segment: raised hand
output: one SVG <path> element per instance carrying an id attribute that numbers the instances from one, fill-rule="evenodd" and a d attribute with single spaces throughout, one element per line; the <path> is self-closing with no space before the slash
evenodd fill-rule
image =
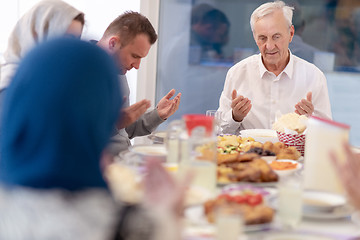
<path id="1" fill-rule="evenodd" d="M 251 106 L 251 102 L 249 99 L 242 96 L 237 96 L 237 91 L 235 90 L 233 90 L 232 95 L 232 101 L 231 105 L 233 118 L 235 121 L 240 122 L 244 119 L 251 109 L 252 105 Z"/>
<path id="2" fill-rule="evenodd" d="M 306 98 L 307 99 L 303 99 L 295 105 L 295 113 L 300 114 L 298 115 L 302 115 L 311 116 L 312 115 L 314 111 L 314 107 L 312 103 L 312 92 L 308 92 Z"/>
<path id="3" fill-rule="evenodd" d="M 121 109 L 121 118 L 119 119 L 116 127 L 119 129 L 125 128 L 133 123 L 142 115 L 143 115 L 150 106 L 151 105 L 149 100 L 144 99 L 126 108 Z"/>
<path id="4" fill-rule="evenodd" d="M 188 188 L 193 177 L 192 173 L 188 173 L 182 182 L 177 182 L 164 168 L 159 161 L 153 159 L 149 159 L 146 163 L 147 174 L 146 175 L 143 182 L 144 183 L 145 191 L 144 198 L 145 204 L 152 208 L 162 209 L 166 211 L 171 211 L 175 216 L 180 217 L 183 215 L 184 204 L 186 191 Z"/>
<path id="5" fill-rule="evenodd" d="M 173 89 L 167 93 L 167 95 L 162 98 L 159 102 L 157 106 L 157 110 L 160 117 L 161 118 L 164 120 L 166 119 L 176 112 L 179 106 L 181 97 L 181 93 L 179 93 L 171 100 L 175 93 L 175 89 Z"/>

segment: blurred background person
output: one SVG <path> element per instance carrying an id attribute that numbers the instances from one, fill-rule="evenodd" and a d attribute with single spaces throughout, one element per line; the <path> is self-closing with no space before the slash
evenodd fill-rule
<path id="1" fill-rule="evenodd" d="M 85 20 L 84 19 L 84 14 L 70 5 L 60 0 L 44 0 L 39 2 L 34 6 L 19 19 L 9 37 L 7 49 L 5 50 L 4 57 L 4 62 L 1 66 L 0 71 L 0 117 L 2 113 L 2 104 L 6 88 L 10 83 L 20 61 L 27 53 L 30 50 L 38 44 L 49 39 L 64 35 L 71 35 L 79 38 L 81 35 Z M 0 136 L 2 131 L 0 128 Z"/>
<path id="2" fill-rule="evenodd" d="M 190 49 L 194 49 L 194 47 L 199 47 L 201 50 L 200 56 L 200 60 L 210 61 L 215 60 L 224 59 L 222 47 L 228 43 L 229 39 L 229 33 L 230 23 L 226 15 L 221 11 L 215 8 L 208 4 L 203 3 L 198 5 L 194 6 L 191 12 L 191 22 L 190 45 Z"/>
<path id="3" fill-rule="evenodd" d="M 123 100 L 117 77 L 117 70 L 113 61 L 105 52 L 92 44 L 68 37 L 41 44 L 27 55 L 20 64 L 5 96 L 1 127 L 6 130 L 1 136 L 0 146 L 2 150 L 0 165 L 0 239 L 24 239 L 28 240 L 55 239 L 102 239 L 180 239 L 179 210 L 182 206 L 185 187 L 176 184 L 158 162 L 150 161 L 148 165 L 148 174 L 146 178 L 144 203 L 140 206 L 115 205 L 103 178 L 99 160 L 111 157 L 105 149 L 110 138 L 113 127 L 119 119 L 120 108 Z"/>
<path id="4" fill-rule="evenodd" d="M 289 45 L 289 48 L 293 54 L 311 63 L 314 63 L 314 56 L 315 52 L 320 51 L 318 49 L 303 41 L 302 36 L 302 32 L 303 34 L 306 24 L 306 22 L 303 16 L 303 15 L 300 4 L 296 1 L 286 1 L 289 5 L 290 6 L 294 7 L 293 14 L 292 24 L 294 25 L 295 33 L 292 40 Z"/>

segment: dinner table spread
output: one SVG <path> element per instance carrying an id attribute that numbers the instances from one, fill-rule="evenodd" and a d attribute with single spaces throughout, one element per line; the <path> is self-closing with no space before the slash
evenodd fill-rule
<path id="1" fill-rule="evenodd" d="M 279 209 L 281 182 L 284 178 L 281 174 L 278 182 L 263 183 L 239 182 L 224 184 L 217 183 L 216 188 L 216 194 L 210 195 L 213 197 L 219 197 L 230 186 L 241 186 L 238 188 L 243 188 L 247 186 L 269 193 L 264 199 L 264 203 L 274 209 L 274 216 L 271 222 L 266 224 L 247 224 L 241 223 L 237 240 L 290 240 L 294 239 L 315 240 L 351 240 L 360 239 L 360 212 L 356 212 L 349 202 L 345 201 L 341 206 L 334 207 L 331 211 L 316 211 L 306 209 L 302 203 L 300 222 L 290 228 L 284 225 Z M 212 223 L 207 222 L 204 211 L 204 203 L 212 197 L 208 196 L 201 196 L 201 191 L 196 191 L 195 187 L 195 195 L 200 198 L 185 206 L 184 220 L 183 239 L 188 240 L 199 240 L 222 239 L 221 234 L 226 233 L 227 229 L 225 228 L 220 229 L 216 222 Z M 135 147 L 120 154 L 117 162 L 123 164 L 139 169 L 141 166 L 140 162 L 145 159 L 143 155 L 134 152 Z M 147 140 L 146 145 L 166 148 L 166 142 L 163 138 L 166 134 L 161 133 L 151 135 Z M 303 182 L 304 178 L 304 157 L 300 157 L 298 162 L 302 169 L 296 169 L 290 176 L 295 176 Z M 181 164 L 175 167 L 167 164 L 162 155 L 162 159 L 165 167 L 176 177 L 181 168 Z M 288 206 L 291 212 L 291 204 L 297 204 L 294 198 L 289 198 Z M 341 193 L 335 193 L 346 200 L 346 195 L 344 191 Z M 353 147 L 354 152 L 360 152 L 360 148 Z M 304 188 L 301 194 L 309 190 Z M 217 236 L 218 229 L 220 231 Z"/>

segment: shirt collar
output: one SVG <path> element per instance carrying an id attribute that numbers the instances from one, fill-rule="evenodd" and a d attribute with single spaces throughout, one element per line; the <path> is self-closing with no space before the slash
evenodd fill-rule
<path id="1" fill-rule="evenodd" d="M 280 74 L 281 76 L 284 72 L 290 79 L 293 74 L 294 64 L 294 59 L 293 55 L 290 50 L 291 49 L 287 49 L 289 50 L 289 54 L 290 58 L 288 63 L 285 68 Z M 258 54 L 259 69 L 260 77 L 263 78 L 265 74 L 266 73 L 270 73 L 266 68 L 262 62 L 261 53 Z"/>

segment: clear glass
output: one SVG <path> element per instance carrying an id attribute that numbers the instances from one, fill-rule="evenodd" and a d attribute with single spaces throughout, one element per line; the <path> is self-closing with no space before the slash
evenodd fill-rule
<path id="1" fill-rule="evenodd" d="M 223 205 L 218 207 L 215 211 L 216 216 L 216 220 L 215 220 L 217 232 L 216 233 L 216 240 L 238 240 L 240 235 L 240 234 L 244 233 L 243 232 L 244 225 L 242 216 L 239 210 L 235 208 L 225 205 Z"/>
<path id="2" fill-rule="evenodd" d="M 194 173 L 194 178 L 192 181 L 193 186 L 207 190 L 209 194 L 215 194 L 216 190 L 216 170 L 217 166 L 216 161 L 217 145 L 217 140 L 213 133 L 213 118 L 203 115 L 185 115 L 184 120 L 186 127 L 187 137 L 182 136 L 180 142 L 181 155 L 180 170 L 181 174 L 190 171 Z"/>
<path id="3" fill-rule="evenodd" d="M 207 110 L 206 112 L 206 116 L 209 116 L 214 118 L 214 134 L 218 136 L 219 135 L 222 133 L 221 127 L 220 122 L 221 124 L 221 112 L 216 110 Z"/>
<path id="4" fill-rule="evenodd" d="M 282 225 L 285 230 L 292 230 L 296 228 L 301 221 L 302 217 L 302 192 L 303 194 L 302 177 L 293 175 L 286 178 L 281 179 L 278 185 L 278 214 L 280 221 Z"/>

